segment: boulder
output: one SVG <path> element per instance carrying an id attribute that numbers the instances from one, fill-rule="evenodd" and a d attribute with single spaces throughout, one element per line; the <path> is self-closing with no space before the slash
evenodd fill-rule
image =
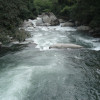
<path id="1" fill-rule="evenodd" d="M 42 26 L 44 24 L 42 18 L 40 18 L 38 17 L 36 22 L 36 26 Z"/>
<path id="2" fill-rule="evenodd" d="M 81 26 L 77 27 L 77 30 L 80 31 L 89 31 L 90 29 L 90 27 L 88 26 Z"/>
<path id="3" fill-rule="evenodd" d="M 25 27 L 34 27 L 34 25 L 30 20 L 26 21 L 27 20 L 24 21 L 22 26 Z"/>
<path id="4" fill-rule="evenodd" d="M 51 21 L 50 17 L 47 15 L 43 15 L 42 19 L 44 23 L 50 23 Z"/>
<path id="5" fill-rule="evenodd" d="M 93 33 L 92 36 L 96 38 L 100 38 L 100 33 Z"/>
<path id="6" fill-rule="evenodd" d="M 60 43 L 62 44 L 58 44 L 52 45 L 50 46 L 49 49 L 54 48 L 60 49 L 69 48 L 75 49 L 80 48 L 82 48 L 82 46 L 74 44 L 66 44 Z"/>
<path id="7" fill-rule="evenodd" d="M 0 48 L 2 46 L 2 42 L 0 42 Z"/>
<path id="8" fill-rule="evenodd" d="M 50 24 L 53 26 L 58 25 L 60 24 L 58 19 L 57 18 L 54 14 L 50 12 L 49 14 L 50 22 L 51 20 Z"/>
<path id="9" fill-rule="evenodd" d="M 38 26 L 48 26 L 46 25 L 51 26 L 59 25 L 60 24 L 58 19 L 56 17 L 52 12 L 47 12 L 49 13 L 44 13 L 41 15 L 39 15 L 39 19 L 38 17 L 36 24 Z M 45 25 L 45 23 L 46 23 L 46 24 Z M 48 23 L 48 24 L 47 25 L 47 23 Z"/>
<path id="10" fill-rule="evenodd" d="M 63 19 L 59 19 L 59 21 L 60 23 L 64 23 L 65 21 Z"/>
<path id="11" fill-rule="evenodd" d="M 75 21 L 75 26 L 79 26 L 80 24 L 80 22 L 79 21 Z"/>
<path id="12" fill-rule="evenodd" d="M 62 24 L 61 27 L 73 27 L 74 25 L 74 23 L 70 22 L 66 22 Z"/>
<path id="13" fill-rule="evenodd" d="M 2 45 L 2 42 L 0 42 L 0 45 Z"/>
<path id="14" fill-rule="evenodd" d="M 51 24 L 50 22 L 51 26 L 55 26 L 60 24 L 58 19 L 54 20 L 51 20 Z"/>
<path id="15" fill-rule="evenodd" d="M 88 31 L 90 32 L 88 33 L 92 33 L 91 34 L 95 32 L 94 29 L 92 29 Z"/>

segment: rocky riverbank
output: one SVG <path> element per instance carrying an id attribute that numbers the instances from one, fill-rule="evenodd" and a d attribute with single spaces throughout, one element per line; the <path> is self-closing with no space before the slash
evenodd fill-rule
<path id="1" fill-rule="evenodd" d="M 90 27 L 85 25 L 81 25 L 80 22 L 76 21 L 69 20 L 59 19 L 51 12 L 47 12 L 49 13 L 42 13 L 41 15 L 37 15 L 39 16 L 34 20 L 28 19 L 30 20 L 26 20 L 21 24 L 23 25 L 20 25 L 19 31 L 13 36 L 15 37 L 12 37 L 8 35 L 7 38 L 9 40 L 9 44 L 13 45 L 14 44 L 31 44 L 29 43 L 37 44 L 33 42 L 35 41 L 27 41 L 26 37 L 27 38 L 31 37 L 30 36 L 28 32 L 27 34 L 27 28 L 29 28 L 33 30 L 35 30 L 35 29 L 39 27 L 37 26 L 55 26 L 60 25 L 62 27 L 76 27 L 77 31 L 85 31 L 89 33 L 93 36 L 96 37 L 100 37 L 100 28 L 94 28 L 94 29 Z M 5 47 L 5 44 L 4 46 L 1 40 L 0 43 L 0 48 L 3 47 Z M 29 29 L 28 30 L 29 32 Z"/>
<path id="2" fill-rule="evenodd" d="M 60 18 L 61 24 L 62 22 L 61 27 L 76 27 L 77 31 L 85 31 L 92 35 L 92 36 L 96 38 L 96 37 L 99 38 L 100 38 L 100 27 L 96 27 L 94 28 L 87 25 L 83 25 L 79 23 L 81 22 L 69 20 L 65 21 L 62 19 L 61 20 Z"/>

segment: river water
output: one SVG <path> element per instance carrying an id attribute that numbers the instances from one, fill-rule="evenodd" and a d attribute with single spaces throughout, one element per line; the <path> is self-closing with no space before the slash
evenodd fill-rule
<path id="1" fill-rule="evenodd" d="M 99 40 L 97 37 L 96 39 L 88 35 L 87 33 L 79 32 L 74 28 L 68 27 L 53 26 L 48 27 L 43 26 L 39 27 L 34 28 L 30 27 L 26 29 L 26 30 L 30 32 L 32 35 L 32 37 L 26 40 L 31 40 L 38 44 L 36 47 L 32 44 L 26 45 L 18 45 L 12 46 L 10 50 L 8 50 L 0 51 L 0 100 L 100 100 L 100 49 L 100 45 Z M 57 43 L 72 43 L 84 46 L 84 48 L 80 49 L 53 49 L 49 50 L 49 46 Z"/>

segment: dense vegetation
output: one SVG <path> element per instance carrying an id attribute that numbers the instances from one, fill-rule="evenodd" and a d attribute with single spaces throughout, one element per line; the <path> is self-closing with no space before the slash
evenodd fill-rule
<path id="1" fill-rule="evenodd" d="M 33 7 L 34 3 L 33 0 L 0 0 L 0 41 L 4 42 L 8 41 L 7 39 L 7 35 L 10 35 L 15 37 L 16 33 L 18 34 L 19 33 L 20 35 L 20 32 L 17 31 L 19 31 L 17 27 L 20 25 L 23 20 L 34 17 L 32 12 L 33 12 L 35 8 L 34 9 L 34 5 Z"/>
<path id="2" fill-rule="evenodd" d="M 39 14 L 41 14 L 43 12 L 52 12 L 56 14 L 57 16 L 65 18 L 68 20 L 70 19 L 74 21 L 78 21 L 82 24 L 88 25 L 94 28 L 95 27 L 100 27 L 100 0 L 0 0 L 0 41 L 7 40 L 5 36 L 9 35 L 7 34 L 11 35 L 16 36 L 16 30 L 18 35 L 18 31 L 17 28 L 21 23 L 23 20 L 31 18 L 32 19 Z M 20 31 L 19 34 L 21 34 Z M 4 39 L 1 38 L 5 37 L 4 38 Z"/>
<path id="3" fill-rule="evenodd" d="M 35 0 L 36 9 L 39 15 L 41 12 L 50 11 L 54 13 L 58 16 L 67 17 L 65 18 L 72 19 L 73 21 L 77 21 L 76 20 L 81 22 L 81 24 L 91 25 L 89 26 L 94 27 L 100 27 L 100 0 Z"/>
<path id="4" fill-rule="evenodd" d="M 61 11 L 62 15 L 65 15 L 71 18 L 71 19 L 80 21 L 82 24 L 86 24 L 91 26 L 92 27 L 100 27 L 100 0 L 59 0 L 59 4 L 60 4 L 64 6 L 62 10 Z"/>

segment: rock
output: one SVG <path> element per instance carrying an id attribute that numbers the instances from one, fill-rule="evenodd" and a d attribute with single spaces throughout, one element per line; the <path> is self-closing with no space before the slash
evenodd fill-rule
<path id="1" fill-rule="evenodd" d="M 78 48 L 82 48 L 82 46 L 74 44 L 66 44 L 60 43 L 62 44 L 58 44 L 52 45 L 50 46 L 49 49 L 54 48 L 60 49 L 67 48 L 77 49 Z"/>
<path id="2" fill-rule="evenodd" d="M 89 33 L 94 33 L 94 30 L 92 28 L 90 31 L 89 29 Z"/>
<path id="3" fill-rule="evenodd" d="M 77 30 L 80 31 L 89 31 L 90 29 L 90 27 L 88 26 L 81 26 L 77 27 Z"/>
<path id="4" fill-rule="evenodd" d="M 99 33 L 100 31 L 100 27 L 97 27 L 93 30 L 97 33 Z"/>
<path id="5" fill-rule="evenodd" d="M 40 18 L 44 17 L 42 15 L 38 15 L 39 19 Z"/>
<path id="6" fill-rule="evenodd" d="M 43 26 L 44 23 L 43 22 L 42 18 L 40 18 L 38 17 L 36 22 L 36 26 Z"/>
<path id="7" fill-rule="evenodd" d="M 79 21 L 75 21 L 75 26 L 79 26 L 80 24 L 80 22 Z"/>
<path id="8" fill-rule="evenodd" d="M 10 37 L 8 34 L 7 37 L 10 42 L 11 41 L 13 40 L 13 37 Z"/>
<path id="9" fill-rule="evenodd" d="M 35 27 L 33 23 L 29 20 L 27 22 L 26 20 L 24 21 L 22 26 L 25 27 Z"/>
<path id="10" fill-rule="evenodd" d="M 46 23 L 51 23 L 51 20 L 49 16 L 44 14 L 42 18 L 43 22 Z"/>
<path id="11" fill-rule="evenodd" d="M 58 19 L 56 17 L 52 12 L 47 12 L 49 13 L 44 13 L 41 15 L 39 15 L 39 19 L 38 17 L 36 24 L 38 26 L 52 26 L 59 25 L 60 24 Z"/>
<path id="12" fill-rule="evenodd" d="M 98 38 L 100 38 L 100 33 L 93 33 L 93 35 L 92 33 L 93 37 Z"/>
<path id="13" fill-rule="evenodd" d="M 71 20 L 70 18 L 69 22 L 73 22 L 72 18 Z"/>
<path id="14" fill-rule="evenodd" d="M 59 21 L 60 23 L 64 23 L 65 21 L 63 19 L 59 19 Z"/>
<path id="15" fill-rule="evenodd" d="M 57 18 L 54 14 L 50 12 L 49 15 L 51 22 L 49 23 L 53 26 L 58 25 L 60 24 L 58 19 Z"/>
<path id="16" fill-rule="evenodd" d="M 0 47 L 2 44 L 2 42 L 0 42 Z"/>
<path id="17" fill-rule="evenodd" d="M 61 27 L 73 27 L 74 25 L 74 23 L 70 22 L 66 22 L 62 24 Z"/>
<path id="18" fill-rule="evenodd" d="M 50 22 L 51 26 L 55 26 L 60 24 L 58 20 L 58 19 L 54 20 L 51 20 L 51 24 Z"/>
<path id="19" fill-rule="evenodd" d="M 0 49 L 2 46 L 2 42 L 0 42 Z"/>

